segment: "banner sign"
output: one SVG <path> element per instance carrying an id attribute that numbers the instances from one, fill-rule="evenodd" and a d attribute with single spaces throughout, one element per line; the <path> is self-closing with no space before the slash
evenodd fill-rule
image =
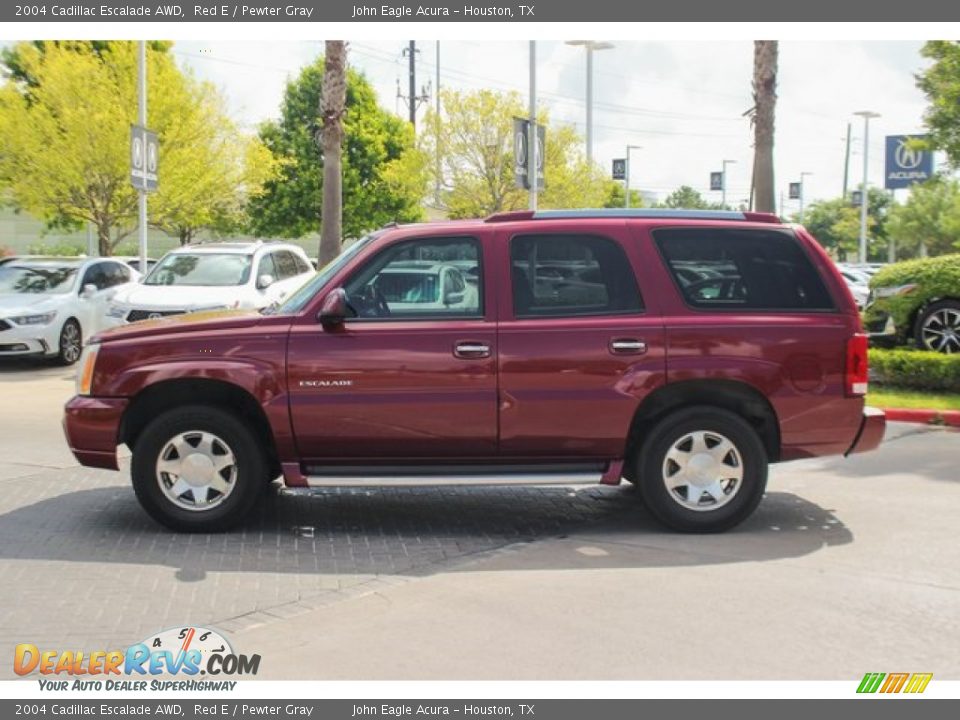
<path id="1" fill-rule="evenodd" d="M 907 188 L 916 183 L 928 180 L 933 174 L 933 154 L 931 150 L 915 148 L 912 141 L 923 140 L 930 136 L 924 135 L 895 135 L 886 137 L 885 188 L 890 189 L 896 189 Z"/>
<path id="2" fill-rule="evenodd" d="M 723 172 L 710 172 L 710 191 L 719 191 L 723 190 L 724 181 L 723 176 Z"/>
<path id="3" fill-rule="evenodd" d="M 531 189 L 528 177 L 529 129 L 529 119 L 515 117 L 513 133 L 514 171 L 515 184 L 518 188 Z M 536 163 L 537 187 L 539 191 L 545 189 L 544 159 L 545 155 L 545 138 L 546 128 L 542 125 L 537 125 L 537 142 Z"/>
<path id="4" fill-rule="evenodd" d="M 627 162 L 625 158 L 617 158 L 612 160 L 612 179 L 617 180 L 625 180 L 626 176 L 626 164 Z"/>
<path id="5" fill-rule="evenodd" d="M 788 189 L 788 196 L 790 200 L 800 199 L 801 193 L 801 183 L 797 182 L 790 182 Z"/>

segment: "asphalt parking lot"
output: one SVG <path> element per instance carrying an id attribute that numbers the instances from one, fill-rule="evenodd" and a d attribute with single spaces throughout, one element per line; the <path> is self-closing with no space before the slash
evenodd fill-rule
<path id="1" fill-rule="evenodd" d="M 78 467 L 59 430 L 61 406 L 73 391 L 73 372 L 50 365 L 0 362 L 0 607 L 0 654 L 10 659 L 16 643 L 89 650 L 125 646 L 163 628 L 193 623 L 222 629 L 242 652 L 262 654 L 261 678 L 292 679 L 858 679 L 867 671 L 933 672 L 938 679 L 960 679 L 960 545 L 956 538 L 960 503 L 960 432 L 893 424 L 880 451 L 850 459 L 830 458 L 775 467 L 759 512 L 737 530 L 717 537 L 667 534 L 654 523 L 629 487 L 331 490 L 305 496 L 275 492 L 244 530 L 222 535 L 175 535 L 149 522 L 135 500 L 126 475 Z M 0 678 L 14 676 L 7 659 L 0 666 Z"/>

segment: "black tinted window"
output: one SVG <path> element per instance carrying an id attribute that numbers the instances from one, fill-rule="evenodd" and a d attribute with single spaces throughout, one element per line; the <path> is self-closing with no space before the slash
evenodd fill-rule
<path id="1" fill-rule="evenodd" d="M 96 263 L 88 268 L 85 273 L 81 287 L 92 284 L 99 290 L 103 290 L 109 286 L 109 278 L 106 270 L 105 263 Z"/>
<path id="2" fill-rule="evenodd" d="M 833 303 L 818 273 L 790 231 L 695 228 L 657 229 L 653 236 L 686 302 L 696 308 L 727 308 L 757 310 L 833 310 Z"/>
<path id="3" fill-rule="evenodd" d="M 294 276 L 298 274 L 296 263 L 293 254 L 288 251 L 278 251 L 275 255 L 275 261 L 278 273 L 278 279 L 286 279 Z"/>
<path id="4" fill-rule="evenodd" d="M 600 237 L 572 235 L 517 236 L 512 240 L 510 249 L 514 312 L 516 317 L 550 316 L 555 317 L 636 313 L 644 308 L 632 269 L 622 248 L 613 240 Z"/>

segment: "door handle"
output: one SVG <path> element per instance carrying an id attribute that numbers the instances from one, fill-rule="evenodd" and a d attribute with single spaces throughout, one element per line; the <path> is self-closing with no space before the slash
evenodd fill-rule
<path id="1" fill-rule="evenodd" d="M 463 359 L 480 359 L 490 357 L 491 353 L 491 348 L 489 344 L 471 341 L 464 341 L 455 343 L 453 351 L 454 356 Z"/>
<path id="2" fill-rule="evenodd" d="M 641 340 L 633 338 L 615 338 L 610 341 L 609 348 L 611 353 L 616 354 L 635 354 L 637 355 L 646 353 L 648 348 L 647 344 Z"/>

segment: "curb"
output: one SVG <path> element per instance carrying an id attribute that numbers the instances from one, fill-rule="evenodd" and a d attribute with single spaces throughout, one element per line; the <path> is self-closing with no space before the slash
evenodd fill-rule
<path id="1" fill-rule="evenodd" d="M 887 421 L 895 421 L 942 425 L 960 428 L 960 411 L 951 410 L 884 408 Z"/>

